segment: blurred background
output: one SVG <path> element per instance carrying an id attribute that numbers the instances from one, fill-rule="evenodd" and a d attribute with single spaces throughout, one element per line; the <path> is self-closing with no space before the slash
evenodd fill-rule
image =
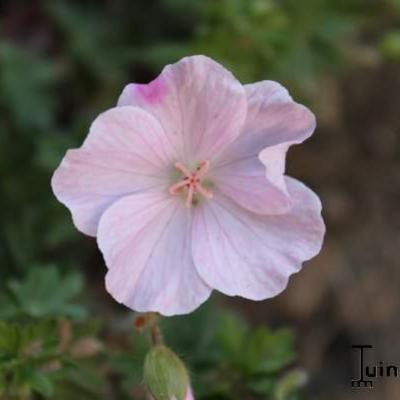
<path id="1" fill-rule="evenodd" d="M 277 80 L 287 87 L 296 100 L 308 105 L 317 115 L 318 127 L 314 136 L 303 145 L 292 148 L 288 155 L 288 174 L 305 182 L 321 196 L 327 228 L 324 250 L 290 281 L 289 288 L 275 299 L 259 303 L 213 295 L 213 299 L 191 316 L 171 318 L 162 323 L 167 341 L 188 364 L 198 399 L 348 400 L 353 399 L 400 399 L 400 380 L 395 378 L 378 379 L 373 390 L 352 391 L 350 381 L 358 370 L 358 360 L 351 348 L 351 344 L 373 344 L 372 362 L 380 361 L 400 365 L 399 325 L 400 171 L 400 0 L 91 0 L 14 1 L 0 0 L 0 216 L 0 397 L 6 399 L 146 399 L 141 383 L 141 365 L 148 342 L 146 336 L 133 331 L 133 313 L 114 302 L 104 289 L 105 266 L 94 240 L 76 232 L 67 210 L 55 200 L 50 188 L 50 176 L 68 148 L 80 146 L 91 121 L 102 111 L 114 106 L 123 86 L 130 82 L 147 82 L 157 76 L 163 66 L 189 54 L 207 54 L 222 63 L 244 83 L 267 79 Z"/>

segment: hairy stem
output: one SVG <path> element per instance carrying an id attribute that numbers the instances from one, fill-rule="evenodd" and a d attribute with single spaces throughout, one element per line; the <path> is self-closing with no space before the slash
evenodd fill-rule
<path id="1" fill-rule="evenodd" d="M 150 332 L 152 344 L 154 346 L 161 345 L 165 344 L 164 343 L 161 331 L 157 321 L 156 321 L 151 325 L 150 330 Z"/>

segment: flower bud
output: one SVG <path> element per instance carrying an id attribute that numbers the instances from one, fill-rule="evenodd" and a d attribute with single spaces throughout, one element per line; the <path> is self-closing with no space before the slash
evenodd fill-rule
<path id="1" fill-rule="evenodd" d="M 185 395 L 185 400 L 194 400 L 194 398 L 192 390 L 190 386 L 187 388 L 186 397 Z"/>
<path id="2" fill-rule="evenodd" d="M 157 345 L 150 350 L 146 357 L 144 365 L 144 379 L 148 388 L 155 400 L 184 400 L 193 398 L 191 392 L 188 374 L 186 369 L 183 363 L 176 354 L 166 347 L 162 345 Z"/>

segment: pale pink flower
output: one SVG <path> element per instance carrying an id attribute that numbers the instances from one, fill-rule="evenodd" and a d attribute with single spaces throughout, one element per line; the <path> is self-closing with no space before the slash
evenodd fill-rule
<path id="1" fill-rule="evenodd" d="M 101 114 L 93 123 L 86 139 L 79 149 L 69 150 L 53 177 L 52 186 L 56 197 L 70 209 L 75 226 L 85 234 L 96 236 L 107 266 L 106 288 L 116 300 L 137 311 L 157 311 L 165 315 L 189 313 L 205 301 L 214 288 L 228 295 L 260 300 L 277 295 L 286 287 L 290 275 L 301 270 L 302 262 L 315 256 L 320 250 L 324 233 L 320 201 L 314 193 L 300 182 L 284 175 L 286 152 L 291 145 L 302 142 L 311 135 L 315 127 L 315 116 L 305 107 L 294 102 L 286 90 L 279 84 L 270 80 L 242 86 L 230 72 L 214 61 L 204 56 L 192 56 L 166 67 L 157 79 L 148 84 L 130 84 L 124 89 L 117 106 Z"/>

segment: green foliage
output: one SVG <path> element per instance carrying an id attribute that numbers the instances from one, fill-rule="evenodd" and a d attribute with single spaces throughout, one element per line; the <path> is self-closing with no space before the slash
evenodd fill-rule
<path id="1" fill-rule="evenodd" d="M 289 372 L 280 379 L 277 384 L 274 392 L 274 396 L 275 400 L 283 400 L 298 399 L 298 389 L 306 384 L 307 380 L 307 376 L 304 371 L 298 370 L 294 370 Z"/>
<path id="2" fill-rule="evenodd" d="M 224 360 L 231 362 L 233 367 L 237 368 L 245 374 L 249 376 L 261 375 L 273 373 L 280 370 L 288 365 L 294 360 L 293 343 L 293 336 L 291 331 L 287 330 L 280 330 L 272 332 L 263 326 L 253 331 L 244 328 L 243 323 L 238 321 L 230 316 L 225 316 L 217 333 L 217 338 L 224 353 Z"/>
<path id="3" fill-rule="evenodd" d="M 56 321 L 52 320 L 42 321 L 23 323 L 0 322 L 0 398 L 7 400 L 31 399 L 33 394 L 39 394 L 45 398 L 58 399 L 71 399 L 64 393 L 71 393 L 78 388 L 80 393 L 88 393 L 93 397 L 100 398 L 102 386 L 101 380 L 91 370 L 95 364 L 91 360 L 101 349 L 100 343 L 94 337 L 95 332 L 93 324 L 87 323 L 81 326 L 75 326 L 67 320 Z"/>
<path id="4" fill-rule="evenodd" d="M 49 175 L 49 167 L 53 168 L 69 140 L 54 137 L 57 130 L 55 118 L 58 104 L 55 100 L 56 94 L 56 84 L 60 76 L 59 69 L 55 63 L 27 50 L 6 42 L 0 42 L 0 107 L 2 111 L 2 121 L 0 125 L 0 135 L 2 146 L 0 146 L 0 177 L 2 184 L 1 206 L 3 214 L 0 235 L 0 254 L 3 266 L 1 272 L 6 273 L 16 268 L 23 270 L 53 247 L 53 243 L 58 243 L 58 239 L 66 240 L 72 231 L 67 223 L 67 219 L 61 214 L 61 218 L 56 217 L 58 213 L 50 196 Z M 62 223 L 55 228 L 48 224 L 52 221 Z M 65 234 L 55 233 L 62 230 Z M 47 223 L 49 228 L 44 229 Z"/>
<path id="5" fill-rule="evenodd" d="M 0 373 L 2 377 L 2 386 L 0 386 L 0 393 L 6 398 L 24 398 L 32 392 L 37 392 L 45 396 L 50 396 L 54 390 L 53 383 L 51 378 L 52 374 L 51 370 L 54 363 L 58 361 L 57 348 L 57 343 L 53 324 L 46 323 L 19 325 L 4 322 L 0 324 Z"/>
<path id="6" fill-rule="evenodd" d="M 295 357 L 293 335 L 291 331 L 286 329 L 281 329 L 273 331 L 265 327 L 251 329 L 242 321 L 235 316 L 228 314 L 217 315 L 218 322 L 213 341 L 210 343 L 208 359 L 203 359 L 200 364 L 202 372 L 197 376 L 198 380 L 197 393 L 203 398 L 218 398 L 222 397 L 228 399 L 255 398 L 271 398 L 280 390 L 278 382 L 285 377 L 286 371 L 294 361 Z M 280 397 L 286 399 L 290 397 Z"/>
<path id="7" fill-rule="evenodd" d="M 265 327 L 251 328 L 234 314 L 215 308 L 211 303 L 190 315 L 161 320 L 166 344 L 177 352 L 188 367 L 196 398 L 204 400 L 222 399 L 233 400 L 246 398 L 255 399 L 293 400 L 299 398 L 300 390 L 305 384 L 306 372 L 296 369 L 292 369 L 295 359 L 293 332 L 287 329 L 272 330 Z M 136 334 L 132 336 L 131 351 L 116 353 L 112 360 L 112 367 L 120 373 L 123 378 L 124 393 L 130 392 L 143 381 L 140 373 L 149 345 L 142 335 Z"/>
<path id="8" fill-rule="evenodd" d="M 390 59 L 394 61 L 400 61 L 400 31 L 396 30 L 394 30 L 387 34 L 382 40 L 381 45 L 381 49 L 383 54 Z"/>
<path id="9" fill-rule="evenodd" d="M 263 326 L 253 330 L 249 329 L 244 323 L 229 315 L 222 317 L 222 322 L 217 332 L 217 347 L 223 350 L 219 357 L 222 363 L 218 377 L 213 378 L 222 389 L 222 393 L 228 398 L 240 398 L 241 394 L 251 396 L 272 397 L 279 389 L 279 379 L 285 379 L 285 371 L 293 362 L 295 358 L 293 338 L 292 332 L 286 329 L 272 331 Z M 238 392 L 237 396 L 232 397 L 232 393 Z M 210 378 L 206 377 L 206 383 Z"/>
<path id="10" fill-rule="evenodd" d="M 92 370 L 94 364 L 90 360 L 102 351 L 102 344 L 96 337 L 99 330 L 98 322 L 91 320 L 80 321 L 87 316 L 86 309 L 71 302 L 82 292 L 83 286 L 82 277 L 75 272 L 63 274 L 54 266 L 34 266 L 23 280 L 11 280 L 8 284 L 8 293 L 0 298 L 0 307 L 3 321 L 0 322 L 0 398 L 7 400 L 31 399 L 33 394 L 40 394 L 43 398 L 66 399 L 78 389 L 85 399 L 95 398 L 99 399 L 103 384 Z M 78 322 L 73 322 L 65 317 L 81 320 Z"/>
<path id="11" fill-rule="evenodd" d="M 24 280 L 21 281 L 11 280 L 7 283 L 8 293 L 1 299 L 2 306 L 0 310 L 0 318 L 15 319 L 23 317 L 41 318 L 54 317 L 69 317 L 77 319 L 82 319 L 86 317 L 87 313 L 84 307 L 73 302 L 81 292 L 83 287 L 83 279 L 81 275 L 74 271 L 68 274 L 62 275 L 60 270 L 54 265 L 42 266 L 36 265 L 29 270 Z"/>
<path id="12" fill-rule="evenodd" d="M 306 8 L 302 2 L 289 0 L 281 1 L 262 1 L 258 0 L 242 1 L 225 0 L 216 2 L 209 1 L 206 10 L 208 18 L 198 35 L 198 49 L 205 49 L 208 43 L 213 43 L 208 48 L 212 55 L 223 57 L 229 64 L 239 66 L 239 75 L 244 79 L 264 79 L 266 70 L 269 77 L 284 81 L 292 87 L 298 87 L 300 82 L 307 81 L 301 89 L 305 91 L 311 80 L 322 72 L 329 72 L 340 60 L 340 50 L 339 42 L 352 31 L 357 28 L 358 19 L 350 14 L 341 13 L 334 1 L 309 0 Z M 232 43 L 233 49 L 225 43 Z"/>
<path id="13" fill-rule="evenodd" d="M 201 7 L 197 7 L 198 23 L 193 32 L 193 39 L 178 46 L 174 43 L 164 41 L 143 53 L 158 67 L 185 53 L 201 53 L 209 55 L 231 68 L 242 81 L 247 82 L 266 79 L 274 79 L 282 82 L 298 96 L 306 97 L 311 102 L 319 87 L 320 80 L 328 75 L 337 74 L 350 63 L 365 62 L 365 51 L 372 51 L 379 58 L 379 37 L 368 42 L 361 39 L 363 33 L 374 32 L 376 25 L 380 25 L 382 20 L 392 19 L 398 24 L 400 14 L 396 0 L 390 0 L 378 3 L 370 1 L 350 0 L 345 1 L 327 0 L 308 0 L 304 2 L 293 0 L 204 0 Z M 396 44 L 394 36 L 390 35 L 384 41 L 389 52 L 393 52 Z M 371 15 L 374 19 L 371 26 Z"/>
<path id="14" fill-rule="evenodd" d="M 57 71 L 50 61 L 41 60 L 33 54 L 12 45 L 11 43 L 4 42 L 0 44 L 0 54 L 1 64 L 0 75 L 1 95 L 0 102 L 4 104 L 18 128 L 23 128 L 28 125 L 31 128 L 47 129 L 51 125 L 54 118 L 54 108 L 53 95 L 51 89 L 57 77 Z M 24 89 L 16 90 L 18 87 Z"/>

